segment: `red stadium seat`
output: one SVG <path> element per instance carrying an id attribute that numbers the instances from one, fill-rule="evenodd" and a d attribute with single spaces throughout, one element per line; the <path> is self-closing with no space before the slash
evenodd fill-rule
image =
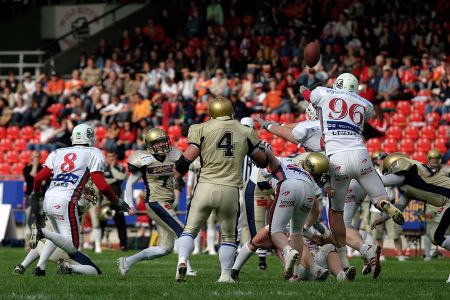
<path id="1" fill-rule="evenodd" d="M 438 139 L 434 141 L 433 146 L 434 149 L 438 149 L 441 153 L 445 153 L 447 150 L 447 139 L 439 138 Z"/>
<path id="2" fill-rule="evenodd" d="M 385 140 L 382 147 L 383 151 L 388 153 L 397 152 L 398 150 L 397 140 L 395 139 L 391 139 L 389 138 Z"/>
<path id="3" fill-rule="evenodd" d="M 8 163 L 15 163 L 20 162 L 19 153 L 18 151 L 12 150 L 13 151 L 8 151 L 6 154 L 5 161 Z"/>
<path id="4" fill-rule="evenodd" d="M 41 163 L 44 163 L 46 159 L 47 158 L 49 153 L 47 152 L 49 151 L 43 150 L 40 151 L 41 159 Z"/>
<path id="5" fill-rule="evenodd" d="M 14 140 L 15 139 L 19 138 L 20 132 L 20 130 L 18 126 L 11 126 L 7 128 L 6 133 L 6 138 Z"/>
<path id="6" fill-rule="evenodd" d="M 32 139 L 34 136 L 34 128 L 31 126 L 27 126 L 23 128 L 22 128 L 20 132 L 20 137 L 27 140 Z"/>
<path id="7" fill-rule="evenodd" d="M 284 124 L 293 123 L 294 121 L 294 114 L 290 114 L 286 113 L 280 116 L 279 122 Z"/>
<path id="8" fill-rule="evenodd" d="M 13 144 L 11 140 L 6 138 L 0 141 L 0 151 L 4 153 L 13 149 Z"/>
<path id="9" fill-rule="evenodd" d="M 367 141 L 367 147 L 369 152 L 372 153 L 380 150 L 381 148 L 381 139 L 379 138 L 372 138 Z"/>
<path id="10" fill-rule="evenodd" d="M 448 123 L 450 123 L 450 113 L 445 113 L 441 118 L 442 120 Z"/>
<path id="11" fill-rule="evenodd" d="M 16 162 L 18 163 L 13 164 L 11 168 L 11 174 L 14 175 L 22 175 L 23 173 L 23 169 L 27 165 L 21 162 Z"/>
<path id="12" fill-rule="evenodd" d="M 395 114 L 394 114 L 391 120 L 391 124 L 394 125 L 403 127 L 407 125 L 407 115 L 401 113 L 397 113 Z"/>
<path id="13" fill-rule="evenodd" d="M 412 139 L 417 139 L 419 136 L 419 128 L 415 126 L 408 125 L 404 130 L 403 133 L 405 138 Z"/>
<path id="14" fill-rule="evenodd" d="M 6 136 L 6 128 L 4 127 L 0 127 L 0 139 L 4 139 Z"/>
<path id="15" fill-rule="evenodd" d="M 417 141 L 415 149 L 418 152 L 428 152 L 431 148 L 431 141 L 430 139 L 426 139 L 422 138 Z"/>
<path id="16" fill-rule="evenodd" d="M 398 101 L 396 107 L 397 112 L 399 112 L 408 115 L 411 111 L 411 105 L 410 101 Z"/>
<path id="17" fill-rule="evenodd" d="M 177 125 L 173 125 L 175 126 L 169 126 L 167 133 L 170 135 L 172 135 L 176 138 L 182 137 L 181 136 L 182 134 L 182 130 L 181 126 Z"/>
<path id="18" fill-rule="evenodd" d="M 266 116 L 266 120 L 268 121 L 270 120 L 275 122 L 279 122 L 279 115 L 277 114 L 271 113 L 273 114 L 269 114 Z"/>
<path id="19" fill-rule="evenodd" d="M 424 102 L 414 102 L 412 106 L 413 113 L 414 112 L 423 115 L 424 115 L 426 108 L 426 103 Z"/>
<path id="20" fill-rule="evenodd" d="M 287 142 L 285 145 L 285 150 L 290 154 L 288 155 L 296 153 L 298 149 L 297 145 L 294 144 L 290 142 Z"/>
<path id="21" fill-rule="evenodd" d="M 259 137 L 260 139 L 265 141 L 268 142 L 271 140 L 272 140 L 273 136 L 272 133 L 269 132 L 263 129 L 262 128 L 259 132 Z"/>
<path id="22" fill-rule="evenodd" d="M 423 114 L 421 114 L 413 112 L 409 117 L 409 122 L 423 122 Z"/>
<path id="23" fill-rule="evenodd" d="M 0 163 L 0 175 L 10 175 L 10 165 L 7 163 Z"/>
<path id="24" fill-rule="evenodd" d="M 282 139 L 277 137 L 272 140 L 271 145 L 273 149 L 278 149 L 280 153 L 281 152 L 284 151 L 285 140 Z"/>
<path id="25" fill-rule="evenodd" d="M 402 139 L 403 136 L 402 129 L 401 127 L 397 126 L 394 125 L 394 126 L 389 127 L 386 133 L 386 136 L 389 138 L 397 139 L 398 140 Z"/>
<path id="26" fill-rule="evenodd" d="M 95 131 L 97 139 L 101 140 L 105 138 L 106 136 L 107 128 L 106 128 L 102 126 L 97 126 L 95 129 Z"/>
<path id="27" fill-rule="evenodd" d="M 414 142 L 414 140 L 409 138 L 404 138 L 406 139 L 401 140 L 399 147 L 399 149 L 400 151 L 405 153 L 409 155 L 415 151 Z"/>
<path id="28" fill-rule="evenodd" d="M 187 146 L 188 148 L 188 143 L 187 138 L 181 137 L 183 138 L 180 138 L 177 142 L 177 147 L 182 151 L 186 150 Z"/>
<path id="29" fill-rule="evenodd" d="M 297 122 L 301 122 L 306 120 L 306 116 L 303 112 L 303 114 L 300 114 L 296 121 Z"/>
<path id="30" fill-rule="evenodd" d="M 434 139 L 436 135 L 436 131 L 434 127 L 429 125 L 427 125 L 422 128 L 419 133 L 420 138 Z"/>
<path id="31" fill-rule="evenodd" d="M 446 125 L 442 125 L 438 128 L 437 133 L 438 137 L 443 138 L 447 138 L 450 134 L 450 126 Z"/>
<path id="32" fill-rule="evenodd" d="M 22 138 L 21 139 L 17 139 L 14 143 L 14 150 L 18 151 L 22 151 L 26 150 L 27 146 L 27 140 L 26 140 Z"/>
<path id="33" fill-rule="evenodd" d="M 411 157 L 414 161 L 415 160 L 419 161 L 425 164 L 427 163 L 426 152 L 414 152 Z"/>
<path id="34" fill-rule="evenodd" d="M 426 123 L 435 128 L 437 128 L 439 126 L 440 120 L 441 117 L 439 113 L 435 112 L 431 112 L 425 116 Z"/>
<path id="35" fill-rule="evenodd" d="M 24 151 L 22 151 L 19 156 L 20 161 L 26 163 L 27 163 L 31 161 L 32 152 L 34 151 L 26 150 Z"/>
<path id="36" fill-rule="evenodd" d="M 4 161 L 4 153 L 0 152 L 0 163 L 3 163 Z"/>
<path id="37" fill-rule="evenodd" d="M 381 109 L 386 110 L 391 110 L 395 109 L 395 102 L 390 100 L 385 101 L 381 102 L 380 107 Z"/>

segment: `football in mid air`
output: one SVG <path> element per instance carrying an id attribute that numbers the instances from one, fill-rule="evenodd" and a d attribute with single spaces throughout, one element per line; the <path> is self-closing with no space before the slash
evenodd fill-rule
<path id="1" fill-rule="evenodd" d="M 317 65 L 320 59 L 320 46 L 318 42 L 311 42 L 305 47 L 304 52 L 304 57 L 305 61 L 308 66 L 308 67 L 312 68 Z"/>

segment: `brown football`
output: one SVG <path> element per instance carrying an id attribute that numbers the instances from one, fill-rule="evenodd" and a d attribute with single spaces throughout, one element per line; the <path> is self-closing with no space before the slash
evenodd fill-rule
<path id="1" fill-rule="evenodd" d="M 311 42 L 305 47 L 304 52 L 304 57 L 305 61 L 308 66 L 308 67 L 312 68 L 317 65 L 320 59 L 320 46 L 318 42 Z"/>

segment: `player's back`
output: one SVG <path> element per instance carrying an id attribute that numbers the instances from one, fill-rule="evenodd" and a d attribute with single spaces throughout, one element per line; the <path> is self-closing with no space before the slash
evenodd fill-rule
<path id="1" fill-rule="evenodd" d="M 44 165 L 51 169 L 53 173 L 53 177 L 49 187 L 45 195 L 47 196 L 69 197 L 69 200 L 79 197 L 85 185 L 89 178 L 90 173 L 99 171 L 104 172 L 104 157 L 100 150 L 94 147 L 76 146 L 71 147 L 61 148 L 49 154 Z"/>
<path id="2" fill-rule="evenodd" d="M 242 172 L 244 159 L 246 155 L 251 153 L 258 144 L 259 140 L 255 131 L 251 128 L 244 126 L 235 120 L 221 117 L 221 118 L 212 119 L 202 124 L 192 125 L 190 129 L 189 138 L 189 143 L 197 145 L 200 150 L 201 162 L 202 166 L 198 182 L 204 182 L 231 186 L 235 186 L 241 188 L 243 184 Z"/>
<path id="3" fill-rule="evenodd" d="M 366 149 L 362 135 L 364 124 L 369 118 L 373 111 L 373 105 L 368 101 L 355 93 L 343 91 L 337 91 L 332 89 L 321 87 L 317 87 L 311 94 L 311 102 L 320 108 L 319 113 L 322 123 L 325 140 L 325 145 L 327 156 L 341 151 L 361 149 Z"/>
<path id="4" fill-rule="evenodd" d="M 293 137 L 304 147 L 307 152 L 318 152 L 323 150 L 321 144 L 322 131 L 321 128 L 320 121 L 314 121 L 309 120 L 300 122 L 293 128 L 292 133 Z"/>

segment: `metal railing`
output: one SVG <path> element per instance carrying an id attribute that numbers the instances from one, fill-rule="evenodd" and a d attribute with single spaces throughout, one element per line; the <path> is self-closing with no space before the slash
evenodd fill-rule
<path id="1" fill-rule="evenodd" d="M 23 76 L 24 72 L 32 70 L 35 74 L 39 74 L 41 69 L 44 67 L 43 58 L 45 52 L 38 50 L 36 51 L 0 51 L 0 79 L 4 79 L 7 78 L 7 74 L 3 74 L 6 68 L 7 71 L 18 70 L 18 72 L 14 72 L 20 80 Z M 7 57 L 10 58 L 5 60 L 9 62 L 3 62 L 3 58 Z M 35 58 L 31 61 L 35 62 L 26 62 L 30 58 Z"/>

